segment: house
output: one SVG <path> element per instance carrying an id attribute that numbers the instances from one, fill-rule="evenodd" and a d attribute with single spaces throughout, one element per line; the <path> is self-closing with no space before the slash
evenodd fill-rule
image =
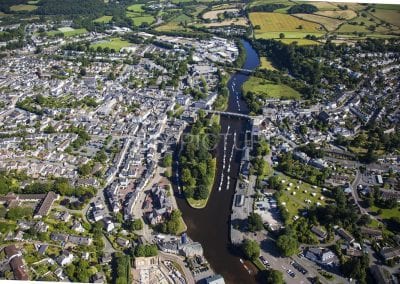
<path id="1" fill-rule="evenodd" d="M 387 261 L 396 258 L 400 257 L 400 246 L 392 248 L 382 248 L 380 252 L 380 254 L 385 261 Z"/>
<path id="2" fill-rule="evenodd" d="M 383 240 L 382 231 L 378 229 L 374 229 L 365 227 L 361 227 L 360 232 L 361 230 L 361 234 L 369 238 L 377 240 Z"/>
<path id="3" fill-rule="evenodd" d="M 65 279 L 65 275 L 63 273 L 63 269 L 60 267 L 58 268 L 54 271 L 54 273 L 60 280 L 64 280 Z"/>
<path id="4" fill-rule="evenodd" d="M 79 236 L 70 235 L 68 238 L 68 242 L 78 245 L 81 245 L 86 246 L 91 245 L 92 241 L 93 241 L 92 238 Z"/>
<path id="5" fill-rule="evenodd" d="M 72 253 L 68 251 L 64 250 L 61 255 L 56 258 L 57 263 L 62 266 L 64 266 L 68 265 L 72 263 L 74 257 Z"/>
<path id="6" fill-rule="evenodd" d="M 103 220 L 104 228 L 107 232 L 112 232 L 110 231 L 114 230 L 115 226 L 111 219 L 107 219 L 109 218 Z"/>
<path id="7" fill-rule="evenodd" d="M 118 237 L 116 240 L 117 244 L 120 246 L 125 248 L 129 246 L 129 240 L 123 239 L 125 238 Z"/>
<path id="8" fill-rule="evenodd" d="M 336 256 L 331 250 L 324 248 L 319 248 L 311 247 L 307 249 L 305 256 L 307 258 L 310 260 L 322 265 L 332 265 L 337 261 L 337 257 Z"/>
<path id="9" fill-rule="evenodd" d="M 374 279 L 376 284 L 387 284 L 392 283 L 391 281 L 391 277 L 389 271 L 388 271 L 381 266 L 379 265 L 372 265 L 370 268 L 371 273 Z"/>
<path id="10" fill-rule="evenodd" d="M 92 283 L 106 283 L 106 279 L 105 275 L 101 272 L 98 272 L 92 276 Z"/>
<path id="11" fill-rule="evenodd" d="M 26 268 L 23 262 L 22 256 L 16 256 L 18 257 L 13 257 L 9 263 L 10 266 L 13 272 L 14 278 L 16 280 L 29 280 L 29 276 Z"/>
<path id="12" fill-rule="evenodd" d="M 353 241 L 355 240 L 353 236 L 342 228 L 339 228 L 337 231 L 337 232 L 343 239 L 349 243 L 355 242 Z"/>
<path id="13" fill-rule="evenodd" d="M 221 275 L 217 274 L 212 276 L 211 276 L 205 279 L 206 283 L 209 284 L 225 284 L 224 278 Z"/>
<path id="14" fill-rule="evenodd" d="M 312 226 L 311 229 L 311 231 L 315 234 L 321 239 L 325 239 L 327 235 L 327 233 L 318 227 L 316 226 Z"/>
<path id="15" fill-rule="evenodd" d="M 80 222 L 76 221 L 71 228 L 73 230 L 76 232 L 81 233 L 83 233 L 85 230 Z"/>
<path id="16" fill-rule="evenodd" d="M 16 257 L 22 256 L 22 253 L 17 249 L 15 245 L 10 245 L 6 247 L 5 246 L 4 251 L 6 256 L 9 261 L 13 258 Z"/>
<path id="17" fill-rule="evenodd" d="M 101 264 L 107 264 L 111 262 L 112 260 L 112 255 L 108 253 L 107 253 L 103 255 L 100 260 Z"/>
<path id="18" fill-rule="evenodd" d="M 191 242 L 193 243 L 189 243 L 181 245 L 179 247 L 181 254 L 186 257 L 201 256 L 203 255 L 203 249 L 200 243 L 198 242 Z"/>
<path id="19" fill-rule="evenodd" d="M 102 211 L 98 210 L 93 210 L 93 218 L 96 222 L 102 220 L 104 217 L 104 213 Z"/>
<path id="20" fill-rule="evenodd" d="M 67 234 L 57 233 L 51 233 L 50 237 L 51 239 L 52 240 L 58 242 L 66 242 L 68 240 L 68 236 Z"/>
<path id="21" fill-rule="evenodd" d="M 34 218 L 41 218 L 48 215 L 52 205 L 53 205 L 54 201 L 59 199 L 59 195 L 53 192 L 54 191 L 49 191 L 51 192 L 48 192 L 38 208 L 35 214 L 34 213 Z"/>

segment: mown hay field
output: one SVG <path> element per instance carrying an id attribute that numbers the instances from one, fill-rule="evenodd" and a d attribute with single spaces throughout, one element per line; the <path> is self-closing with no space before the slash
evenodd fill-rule
<path id="1" fill-rule="evenodd" d="M 318 15 L 310 14 L 295 14 L 294 16 L 298 17 L 304 20 L 313 22 L 318 23 L 322 25 L 329 31 L 333 31 L 337 29 L 344 21 L 327 17 Z"/>
<path id="2" fill-rule="evenodd" d="M 260 28 L 255 30 L 256 36 L 262 34 L 270 32 L 299 32 L 303 33 L 324 32 L 324 28 L 319 24 L 306 21 L 286 14 L 274 13 L 255 12 L 248 15 L 253 26 L 254 27 L 260 26 L 258 27 Z M 303 27 L 300 29 L 299 27 Z"/>

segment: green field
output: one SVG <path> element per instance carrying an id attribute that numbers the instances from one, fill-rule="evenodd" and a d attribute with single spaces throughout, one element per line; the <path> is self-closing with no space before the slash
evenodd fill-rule
<path id="1" fill-rule="evenodd" d="M 185 23 L 189 23 L 193 21 L 193 18 L 190 17 L 185 14 L 180 14 L 180 15 L 174 18 L 165 24 L 162 25 L 156 28 L 157 31 L 167 31 L 165 32 L 172 31 L 181 31 L 188 30 L 181 24 Z"/>
<path id="2" fill-rule="evenodd" d="M 63 34 L 65 37 L 69 37 L 83 34 L 87 33 L 87 30 L 83 28 L 79 29 L 73 29 L 71 28 L 67 29 L 59 28 L 58 30 L 54 31 L 50 31 L 46 33 L 49 36 L 54 36 L 58 34 Z"/>
<path id="3" fill-rule="evenodd" d="M 135 5 L 130 5 L 127 9 L 128 11 L 140 13 L 144 12 L 143 8 L 143 4 L 133 4 Z"/>
<path id="4" fill-rule="evenodd" d="M 378 9 L 374 12 L 371 12 L 372 15 L 381 20 L 389 23 L 398 27 L 400 27 L 400 10 L 392 10 Z"/>
<path id="5" fill-rule="evenodd" d="M 300 93 L 290 87 L 286 85 L 280 84 L 276 84 L 270 81 L 260 78 L 255 77 L 251 77 L 243 84 L 243 89 L 244 93 L 252 92 L 265 98 L 286 99 L 293 99 L 297 100 L 301 98 Z"/>
<path id="6" fill-rule="evenodd" d="M 109 23 L 112 19 L 114 17 L 110 16 L 104 16 L 100 17 L 94 20 L 95 23 Z"/>
<path id="7" fill-rule="evenodd" d="M 174 4 L 185 3 L 193 1 L 191 0 L 172 0 L 172 3 Z"/>
<path id="8" fill-rule="evenodd" d="M 135 26 L 139 26 L 144 23 L 151 24 L 155 21 L 155 20 L 154 16 L 145 13 L 141 13 L 128 11 L 126 14 L 126 16 L 132 19 Z"/>
<path id="9" fill-rule="evenodd" d="M 301 210 L 318 203 L 322 206 L 326 204 L 324 196 L 322 201 L 321 196 L 322 189 L 319 187 L 315 188 L 307 183 L 301 182 L 297 180 L 284 175 L 279 175 L 280 179 L 285 181 L 283 184 L 285 189 L 282 192 L 282 194 L 279 198 L 279 203 L 285 207 L 289 215 L 288 223 L 292 223 L 294 215 L 300 216 L 299 210 Z M 307 204 L 306 200 L 310 200 L 312 202 Z M 292 182 L 292 186 L 288 185 Z M 312 195 L 315 194 L 315 196 Z"/>
<path id="10" fill-rule="evenodd" d="M 121 48 L 130 46 L 131 45 L 128 41 L 122 40 L 119 38 L 111 38 L 111 39 L 96 43 L 90 46 L 94 48 L 100 47 L 104 48 L 109 47 L 107 48 L 113 49 L 118 52 L 122 49 Z"/>
<path id="11" fill-rule="evenodd" d="M 394 207 L 396 208 L 388 209 L 381 209 L 382 210 L 382 214 L 378 215 L 383 219 L 390 219 L 392 217 L 396 217 L 400 216 L 400 208 L 398 207 Z M 377 212 L 379 209 L 378 207 L 374 206 L 373 206 L 370 208 L 372 212 Z"/>
<path id="12" fill-rule="evenodd" d="M 279 39 L 282 43 L 290 45 L 289 44 L 295 43 L 300 46 L 315 45 L 319 45 L 320 43 L 316 41 L 305 39 L 300 38 L 298 39 L 292 38 L 294 39 L 286 38 L 288 39 L 284 38 L 286 39 Z"/>
<path id="13" fill-rule="evenodd" d="M 22 5 L 14 5 L 10 7 L 10 10 L 14 12 L 27 11 L 29 12 L 30 11 L 36 10 L 38 7 L 35 5 L 26 5 L 20 4 Z"/>

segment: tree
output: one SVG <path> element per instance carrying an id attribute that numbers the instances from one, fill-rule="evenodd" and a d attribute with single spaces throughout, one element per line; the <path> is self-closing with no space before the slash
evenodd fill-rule
<path id="1" fill-rule="evenodd" d="M 90 163 L 85 163 L 87 164 L 84 164 L 78 167 L 78 173 L 82 176 L 86 176 L 90 174 L 92 169 L 91 165 L 88 164 Z"/>
<path id="2" fill-rule="evenodd" d="M 258 231 L 260 231 L 264 228 L 262 219 L 260 215 L 256 213 L 250 213 L 250 214 L 248 218 L 248 227 L 249 231 L 253 232 Z"/>
<path id="3" fill-rule="evenodd" d="M 256 241 L 248 239 L 245 239 L 242 244 L 241 249 L 242 247 L 243 252 L 248 259 L 254 261 L 252 260 L 256 260 L 259 257 L 260 253 L 260 247 L 258 243 Z"/>
<path id="4" fill-rule="evenodd" d="M 283 279 L 283 273 L 280 271 L 272 269 L 270 269 L 267 273 L 266 283 L 269 284 L 283 284 L 285 283 Z"/>
<path id="5" fill-rule="evenodd" d="M 280 39 L 284 39 L 285 38 L 285 34 L 284 33 L 280 33 L 279 36 Z"/>
<path id="6" fill-rule="evenodd" d="M 298 242 L 297 237 L 292 233 L 284 232 L 286 233 L 280 236 L 279 237 L 276 244 L 283 254 L 288 257 L 289 256 L 296 254 L 299 245 Z"/>
<path id="7" fill-rule="evenodd" d="M 172 166 L 172 155 L 171 153 L 167 153 L 164 158 L 163 161 L 163 167 L 168 167 Z"/>

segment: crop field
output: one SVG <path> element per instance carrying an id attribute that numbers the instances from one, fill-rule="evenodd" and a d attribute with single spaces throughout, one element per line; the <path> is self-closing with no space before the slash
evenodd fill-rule
<path id="1" fill-rule="evenodd" d="M 250 13 L 250 20 L 253 26 L 255 27 L 259 26 L 260 28 L 255 30 L 256 36 L 258 38 L 263 38 L 267 37 L 269 32 L 284 32 L 299 32 L 304 34 L 316 32 L 324 32 L 323 27 L 319 24 L 314 23 L 303 20 L 286 14 L 274 13 L 254 12 L 256 13 Z M 302 26 L 301 30 L 299 27 Z"/>
<path id="2" fill-rule="evenodd" d="M 355 11 L 351 10 L 338 10 L 332 11 L 328 10 L 330 11 L 319 11 L 314 14 L 337 19 L 343 19 L 348 20 L 357 17 L 357 13 Z"/>
<path id="3" fill-rule="evenodd" d="M 15 12 L 24 11 L 32 11 L 37 9 L 38 7 L 35 5 L 26 5 L 20 4 L 22 5 L 14 5 L 10 7 L 10 10 Z"/>
<path id="4" fill-rule="evenodd" d="M 58 30 L 54 31 L 50 31 L 46 33 L 49 36 L 53 36 L 60 33 L 64 34 L 65 37 L 69 37 L 83 34 L 87 33 L 87 30 L 84 28 L 78 29 L 74 29 L 69 27 L 65 27 L 63 28 L 59 28 Z"/>
<path id="5" fill-rule="evenodd" d="M 400 10 L 391 10 L 377 9 L 376 12 L 372 12 L 372 15 L 378 18 L 383 21 L 387 22 L 398 27 L 400 27 Z"/>
<path id="6" fill-rule="evenodd" d="M 308 35 L 313 35 L 317 37 L 320 37 L 324 35 L 326 33 L 321 33 L 315 32 L 317 33 L 296 32 L 283 32 L 284 36 L 285 34 L 285 39 L 302 39 L 306 37 Z M 264 33 L 261 33 L 257 34 L 257 38 L 272 39 L 279 39 L 280 37 L 280 32 L 268 32 Z"/>
<path id="7" fill-rule="evenodd" d="M 112 19 L 114 17 L 110 16 L 104 16 L 100 17 L 94 20 L 95 23 L 109 23 Z"/>
<path id="8" fill-rule="evenodd" d="M 276 84 L 270 81 L 260 78 L 255 77 L 251 77 L 243 84 L 243 89 L 244 93 L 251 92 L 265 96 L 269 98 L 284 99 L 300 99 L 301 95 L 297 91 L 286 85 L 280 84 Z"/>
<path id="9" fill-rule="evenodd" d="M 269 58 L 263 57 L 260 58 L 261 64 L 260 69 L 273 70 L 271 71 L 276 70 L 276 69 L 268 59 Z"/>
<path id="10" fill-rule="evenodd" d="M 337 29 L 344 21 L 327 17 L 318 15 L 310 14 L 295 14 L 295 16 L 304 20 L 313 22 L 318 23 L 322 25 L 329 31 L 333 31 Z"/>
<path id="11" fill-rule="evenodd" d="M 143 4 L 133 4 L 135 5 L 131 5 L 127 7 L 127 10 L 133 12 L 140 13 L 144 12 L 143 8 Z"/>
<path id="12" fill-rule="evenodd" d="M 121 48 L 130 46 L 131 45 L 128 41 L 122 40 L 119 38 L 112 38 L 108 40 L 104 40 L 93 44 L 90 46 L 94 48 L 100 47 L 99 46 L 103 48 L 107 47 L 111 49 L 113 49 L 118 52 L 119 50 L 120 52 Z"/>
<path id="13" fill-rule="evenodd" d="M 222 10 L 215 10 L 209 11 L 203 14 L 203 19 L 210 19 L 210 20 L 214 19 L 218 19 L 218 15 L 221 14 L 223 14 L 225 12 L 238 12 L 238 9 L 224 9 Z"/>

